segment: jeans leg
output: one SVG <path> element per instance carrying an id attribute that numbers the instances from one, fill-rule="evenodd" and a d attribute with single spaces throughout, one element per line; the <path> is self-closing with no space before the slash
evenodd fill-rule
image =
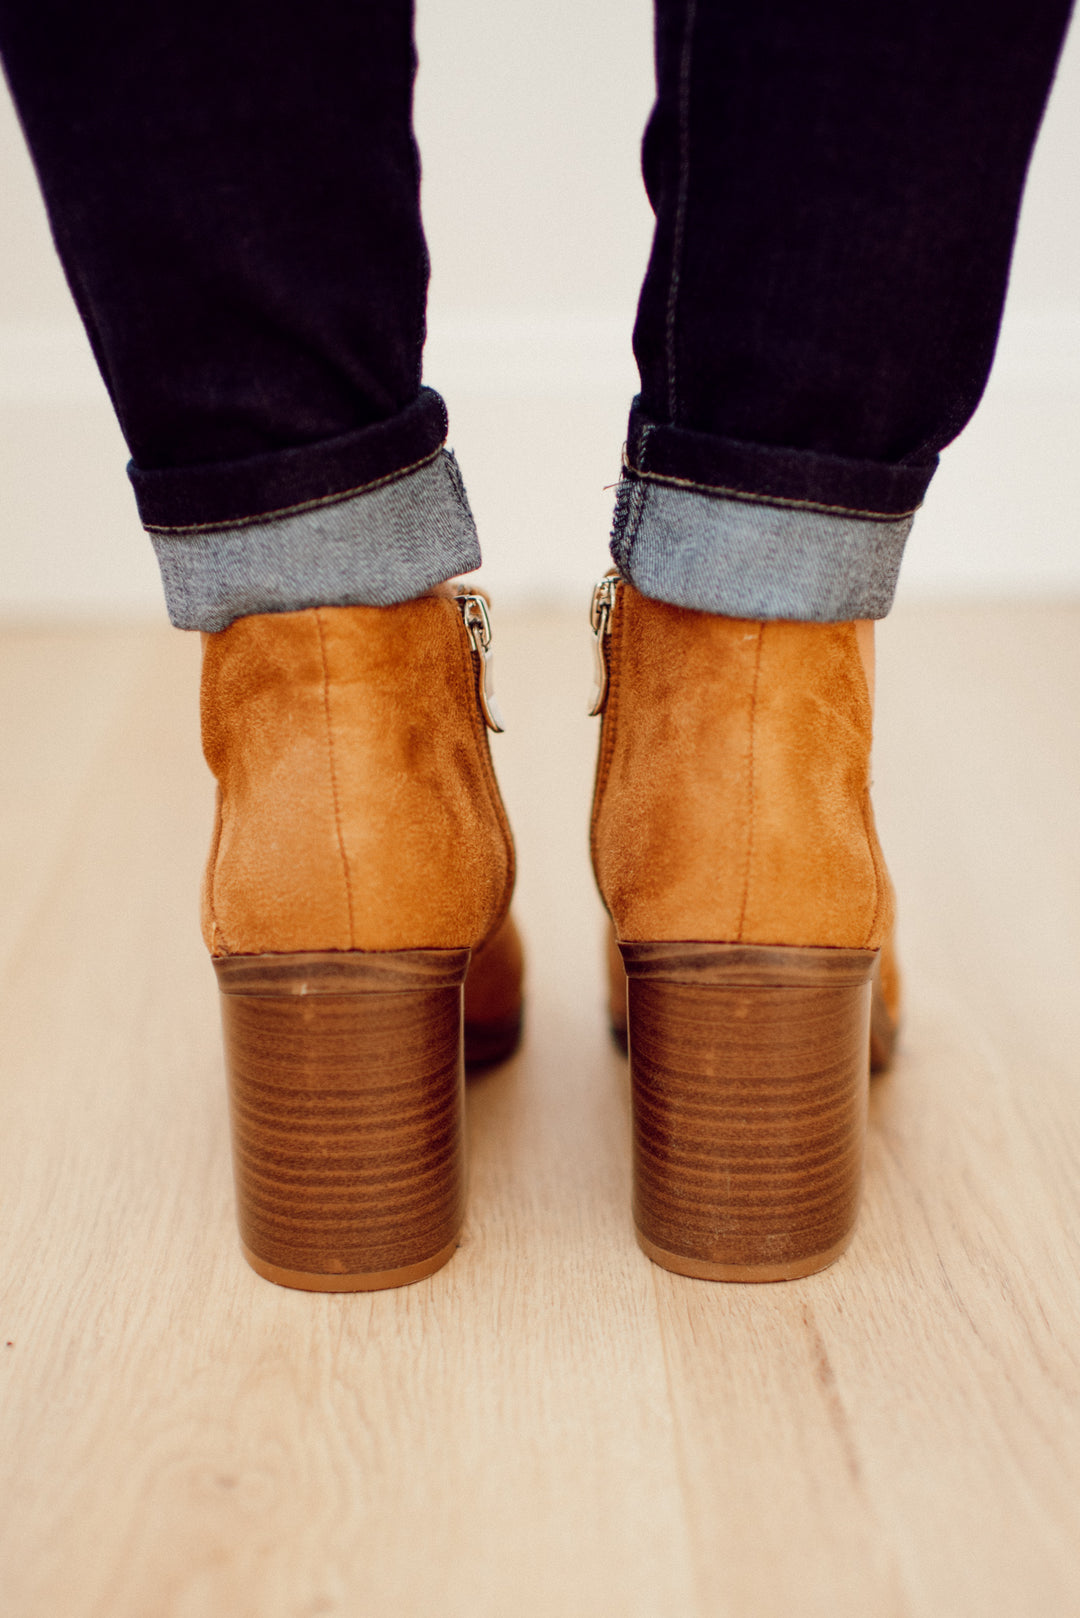
<path id="1" fill-rule="evenodd" d="M 643 168 L 657 226 L 634 334 L 642 387 L 632 414 L 611 548 L 618 567 L 646 593 L 671 603 L 735 616 L 833 620 L 884 616 L 891 604 L 905 539 L 943 447 L 966 425 L 984 389 L 995 347 L 1025 174 L 1067 23 L 1069 0 L 1010 0 L 988 7 L 973 0 L 924 0 L 886 9 L 844 0 L 809 7 L 787 0 L 739 6 L 714 0 L 656 0 L 657 100 L 644 138 Z"/>
<path id="2" fill-rule="evenodd" d="M 69 0 L 0 0 L 0 51 L 43 187 L 55 241 L 127 441 L 138 508 L 159 553 L 171 617 L 182 626 L 216 630 L 243 613 L 331 604 L 401 601 L 479 562 L 476 535 L 456 466 L 444 450 L 447 416 L 440 396 L 420 386 L 428 264 L 419 211 L 419 164 L 410 121 L 415 67 L 411 0 L 346 0 L 298 9 L 279 0 L 189 0 L 175 6 L 113 0 L 80 7 Z"/>

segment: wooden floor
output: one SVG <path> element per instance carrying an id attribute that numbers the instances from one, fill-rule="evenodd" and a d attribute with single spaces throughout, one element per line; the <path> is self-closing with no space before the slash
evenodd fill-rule
<path id="1" fill-rule="evenodd" d="M 155 629 L 7 633 L 0 648 L 0 907 L 2 1232 L 0 1606 L 5 1618 L 732 1618 L 1075 1617 L 1080 1592 L 1080 606 L 901 610 L 879 634 L 878 812 L 899 891 L 909 1010 L 900 1061 L 873 1096 L 867 1195 L 856 1245 L 834 1269 L 803 1282 L 755 1288 L 687 1281 L 650 1266 L 630 1235 L 625 1077 L 601 1017 L 600 915 L 587 864 L 585 826 L 596 724 L 583 717 L 590 654 L 581 617 L 497 615 L 499 693 L 512 728 L 494 747 L 521 850 L 520 911 L 530 951 L 529 1027 L 521 1057 L 471 1090 L 471 1206 L 461 1251 L 434 1279 L 396 1293 L 342 1296 L 289 1293 L 259 1280 L 240 1259 L 234 1231 L 215 987 L 197 935 L 194 904 L 211 803 L 196 732 L 197 638 Z"/>

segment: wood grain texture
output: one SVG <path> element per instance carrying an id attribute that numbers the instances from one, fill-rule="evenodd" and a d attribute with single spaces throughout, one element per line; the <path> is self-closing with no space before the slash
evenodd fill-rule
<path id="1" fill-rule="evenodd" d="M 451 1256 L 464 1212 L 464 1078 L 461 1028 L 462 988 L 469 952 L 459 951 L 458 983 L 387 991 L 372 985 L 420 981 L 447 968 L 418 950 L 407 960 L 353 955 L 335 963 L 287 956 L 248 971 L 253 956 L 233 975 L 236 961 L 217 962 L 228 1083 L 238 1219 L 245 1255 L 265 1278 L 311 1290 L 363 1290 L 411 1283 L 437 1270 Z M 349 993 L 326 988 L 344 981 L 361 985 Z M 283 960 L 295 961 L 289 978 Z M 242 992 L 246 977 L 256 992 Z"/>
<path id="2" fill-rule="evenodd" d="M 680 1274 L 718 1282 L 771 1282 L 805 1277 L 836 1260 L 852 1236 L 860 1199 L 869 1078 L 870 978 L 875 962 L 874 952 L 704 943 L 649 942 L 622 945 L 628 976 L 628 1020 L 634 1167 L 634 1218 L 640 1242 L 651 1259 Z"/>
<path id="3" fill-rule="evenodd" d="M 496 609 L 500 694 L 511 729 L 493 745 L 521 853 L 520 913 L 531 970 L 526 1040 L 513 1062 L 469 1087 L 470 1206 L 454 1262 L 405 1291 L 347 1295 L 291 1293 L 253 1275 L 236 1246 L 216 985 L 196 932 L 196 895 L 212 806 L 196 735 L 197 643 L 166 631 L 20 633 L 0 647 L 8 688 L 0 753 L 4 952 L 1 983 L 0 1587 L 5 1618 L 429 1618 L 550 1618 L 1014 1618 L 1071 1618 L 1080 1608 L 1080 744 L 1080 608 L 902 609 L 880 630 L 875 804 L 898 892 L 907 1009 L 896 1064 L 872 1092 L 864 1203 L 854 1244 L 828 1272 L 775 1287 L 718 1287 L 658 1270 L 633 1243 L 626 1073 L 606 1031 L 602 919 L 588 872 L 585 834 L 596 727 L 582 715 L 592 672 L 583 616 L 510 617 Z"/>

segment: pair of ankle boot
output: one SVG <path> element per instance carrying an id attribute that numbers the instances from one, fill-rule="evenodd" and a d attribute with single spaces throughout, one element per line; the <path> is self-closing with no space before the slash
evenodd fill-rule
<path id="1" fill-rule="evenodd" d="M 205 640 L 202 698 L 204 752 L 218 783 L 217 817 L 203 893 L 203 927 L 221 988 L 241 1240 L 250 1263 L 269 1280 L 316 1291 L 398 1286 L 430 1274 L 453 1254 L 464 1208 L 463 1066 L 508 1056 L 521 1028 L 522 949 L 510 913 L 514 848 L 491 763 L 486 730 L 498 727 L 486 684 L 490 624 L 483 598 L 446 590 L 392 608 L 340 607 L 246 617 Z M 771 1280 L 804 1275 L 832 1261 L 853 1233 L 860 1186 L 873 994 L 875 1062 L 885 1063 L 896 1018 L 896 978 L 889 947 L 893 900 L 869 805 L 871 704 L 855 626 L 732 620 L 667 606 L 609 578 L 594 598 L 603 717 L 592 826 L 594 870 L 612 919 L 612 1029 L 629 1043 L 633 1092 L 635 1220 L 643 1249 L 666 1268 L 711 1279 Z"/>

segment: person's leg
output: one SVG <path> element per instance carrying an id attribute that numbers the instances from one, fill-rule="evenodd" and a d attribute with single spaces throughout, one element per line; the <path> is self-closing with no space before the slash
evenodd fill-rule
<path id="1" fill-rule="evenodd" d="M 202 692 L 203 748 L 220 790 L 203 898 L 203 927 L 222 991 L 241 1223 L 248 1258 L 262 1274 L 288 1285 L 331 1291 L 395 1285 L 420 1278 L 452 1256 L 462 1213 L 462 1052 L 484 1062 L 509 1054 L 520 1028 L 521 954 L 508 912 L 515 858 L 488 751 L 483 680 L 490 626 L 484 601 L 439 586 L 480 563 L 473 521 L 446 438 L 443 401 L 421 383 L 427 273 L 411 112 L 414 60 L 411 0 L 344 0 L 303 10 L 272 0 L 156 6 L 113 0 L 82 8 L 52 0 L 0 0 L 0 48 L 41 179 L 58 248 L 129 445 L 138 508 L 158 550 L 172 622 L 205 631 Z"/>
<path id="2" fill-rule="evenodd" d="M 1068 17 L 1068 0 L 1015 0 L 989 7 L 967 0 L 884 8 L 843 0 L 809 8 L 788 0 L 745 6 L 702 0 L 657 0 L 657 100 L 644 141 L 644 172 L 658 223 L 634 332 L 642 390 L 633 410 L 612 548 L 617 566 L 647 593 L 675 604 L 734 615 L 837 620 L 884 616 L 891 602 L 904 541 L 943 448 L 969 420 L 985 385 L 995 346 L 1023 182 Z"/>
<path id="3" fill-rule="evenodd" d="M 885 10 L 846 2 L 808 8 L 783 0 L 754 7 L 657 0 L 658 99 L 645 138 L 644 169 L 658 224 L 634 333 L 642 386 L 632 414 L 611 547 L 619 575 L 601 586 L 594 613 L 609 672 L 592 835 L 595 868 L 629 975 L 629 1036 L 635 1112 L 635 1214 L 643 1247 L 663 1265 L 697 1276 L 764 1280 L 802 1275 L 832 1260 L 850 1237 L 858 1201 L 868 1045 L 878 1066 L 888 1057 L 898 1009 L 890 889 L 869 802 L 873 620 L 889 611 L 906 536 L 942 449 L 975 410 L 993 356 L 1023 180 L 1067 18 L 1064 0 L 982 7 L 963 0 Z"/>
<path id="4" fill-rule="evenodd" d="M 82 8 L 63 0 L 2 0 L 0 51 L 43 187 L 56 244 L 129 446 L 136 499 L 161 561 L 170 616 L 179 627 L 219 630 L 242 614 L 326 604 L 395 603 L 480 563 L 475 531 L 455 464 L 445 451 L 446 413 L 440 397 L 420 384 L 428 267 L 419 209 L 419 166 L 411 125 L 414 59 L 411 0 L 296 7 L 247 1 L 150 6 L 119 0 Z"/>

